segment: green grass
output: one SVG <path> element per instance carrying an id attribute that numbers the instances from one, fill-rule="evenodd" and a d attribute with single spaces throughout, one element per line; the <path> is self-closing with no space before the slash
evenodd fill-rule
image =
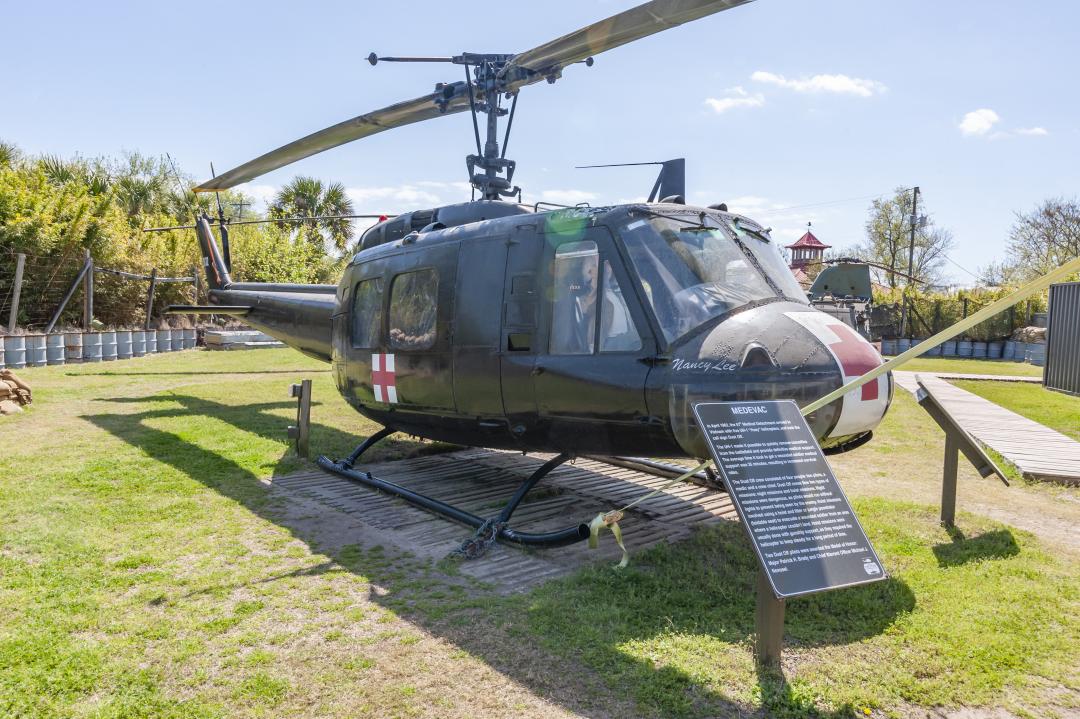
<path id="1" fill-rule="evenodd" d="M 954 373 L 968 373 L 972 374 L 1041 377 L 1043 372 L 1043 368 L 1026 363 L 998 360 L 987 360 L 916 357 L 899 368 L 904 371 Z"/>
<path id="2" fill-rule="evenodd" d="M 972 381 L 954 380 L 955 385 L 1077 440 L 1080 441 L 1080 398 L 1048 390 L 1037 384 L 1013 382 L 1000 382 L 976 380 Z"/>
<path id="3" fill-rule="evenodd" d="M 871 499 L 854 505 L 893 578 L 880 584 L 788 601 L 785 655 L 796 671 L 785 680 L 775 674 L 756 678 L 751 658 L 756 564 L 740 526 L 723 524 L 677 546 L 663 546 L 635 557 L 632 568 L 619 572 L 603 566 L 547 586 L 522 602 L 531 634 L 610 677 L 663 716 L 686 717 L 718 714 L 731 703 L 766 706 L 770 716 L 802 717 L 815 711 L 839 717 L 906 704 L 926 707 L 957 704 L 993 705 L 1021 675 L 1054 676 L 1054 657 L 1075 656 L 1076 626 L 1062 627 L 1065 616 L 1075 621 L 1076 579 L 1027 534 L 969 516 L 960 518 L 967 536 L 961 540 L 938 527 L 933 509 Z"/>
<path id="4" fill-rule="evenodd" d="M 36 394 L 33 409 L 0 421 L 5 441 L 0 458 L 0 717 L 43 717 L 541 716 L 596 715 L 695 717 L 757 712 L 769 717 L 883 715 L 922 716 L 933 707 L 1000 706 L 1033 717 L 1077 710 L 1080 563 L 1074 554 L 1048 551 L 1031 535 L 984 518 L 961 514 L 962 535 L 941 530 L 933 508 L 873 498 L 857 500 L 856 508 L 892 577 L 888 582 L 788 602 L 784 675 L 755 671 L 751 660 L 754 560 L 740 526 L 727 522 L 677 544 L 636 553 L 625 572 L 600 564 L 521 596 L 507 598 L 423 559 L 376 546 L 344 527 L 320 545 L 306 521 L 315 510 L 273 499 L 264 480 L 306 466 L 292 455 L 283 431 L 296 412 L 287 387 L 304 376 L 315 379 L 312 444 L 314 451 L 340 456 L 374 428 L 339 400 L 325 367 L 285 349 L 244 353 L 191 352 L 108 364 L 24 371 Z M 871 445 L 833 460 L 839 472 L 914 474 L 939 467 L 940 433 L 912 400 L 902 395 Z M 428 443 L 398 440 L 379 448 L 376 459 L 438 450 Z"/>

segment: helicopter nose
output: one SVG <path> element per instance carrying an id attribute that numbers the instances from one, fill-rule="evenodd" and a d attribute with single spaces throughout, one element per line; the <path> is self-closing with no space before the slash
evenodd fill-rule
<path id="1" fill-rule="evenodd" d="M 822 312 L 790 312 L 786 315 L 804 328 L 818 340 L 830 354 L 841 374 L 841 384 L 845 384 L 881 365 L 884 361 L 873 345 L 848 325 L 837 318 Z M 844 438 L 863 434 L 874 429 L 884 416 L 891 400 L 892 386 L 892 374 L 886 374 L 846 394 L 840 400 L 840 413 L 822 441 L 829 445 Z"/>
<path id="2" fill-rule="evenodd" d="M 795 303 L 775 303 L 741 312 L 676 348 L 668 376 L 669 408 L 673 433 L 680 446 L 691 456 L 706 456 L 708 451 L 693 420 L 692 406 L 700 401 L 792 400 L 803 407 L 883 362 L 873 346 L 843 322 L 822 312 Z M 870 431 L 880 422 L 891 400 L 891 377 L 885 376 L 807 415 L 807 421 L 818 440 L 826 447 L 843 444 Z"/>

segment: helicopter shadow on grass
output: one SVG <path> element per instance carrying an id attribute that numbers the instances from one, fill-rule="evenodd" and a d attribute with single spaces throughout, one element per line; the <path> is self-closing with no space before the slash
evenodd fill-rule
<path id="1" fill-rule="evenodd" d="M 450 641 L 532 691 L 573 711 L 591 716 L 617 715 L 610 707 L 636 704 L 643 716 L 791 716 L 854 717 L 860 712 L 848 705 L 827 713 L 794 692 L 779 669 L 759 669 L 755 675 L 763 708 L 755 712 L 673 664 L 660 665 L 630 653 L 625 647 L 686 641 L 742 647 L 734 671 L 754 671 L 748 659 L 752 650 L 756 561 L 742 527 L 737 522 L 719 522 L 676 544 L 660 544 L 635 556 L 630 569 L 616 572 L 607 563 L 593 563 L 568 577 L 546 583 L 524 595 L 505 597 L 440 567 L 416 561 L 409 554 L 319 537 L 311 523 L 292 519 L 256 475 L 232 459 L 150 425 L 153 419 L 184 416 L 214 418 L 261 437 L 282 440 L 285 422 L 277 412 L 295 407 L 289 400 L 233 406 L 180 393 L 163 397 L 114 399 L 119 403 L 172 401 L 177 406 L 149 409 L 143 412 L 87 415 L 84 419 L 283 528 L 321 554 L 329 555 L 338 569 L 325 562 L 312 572 L 351 571 L 386 590 L 370 597 L 404 619 Z M 914 608 L 915 596 L 902 580 L 892 578 L 880 583 L 789 601 L 785 625 L 787 649 L 850 644 L 883 632 L 898 616 Z M 330 426 L 312 424 L 312 442 L 333 457 L 347 452 L 361 438 Z M 383 460 L 439 451 L 429 443 L 386 440 L 376 457 Z M 275 476 L 305 466 L 286 450 L 275 468 Z M 449 585 L 465 589 L 465 594 L 444 591 Z M 597 668 L 604 668 L 607 679 L 597 676 Z"/>

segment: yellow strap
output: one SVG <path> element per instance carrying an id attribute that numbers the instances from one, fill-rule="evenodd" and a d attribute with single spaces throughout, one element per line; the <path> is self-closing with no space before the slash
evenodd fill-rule
<path id="1" fill-rule="evenodd" d="M 642 496 L 620 509 L 598 514 L 589 524 L 590 535 L 588 541 L 589 549 L 598 549 L 599 535 L 604 528 L 609 528 L 612 532 L 618 545 L 622 551 L 622 558 L 616 568 L 624 568 L 629 563 L 629 554 L 624 544 L 621 529 L 618 523 L 624 516 L 625 511 L 667 489 L 675 484 L 682 482 L 709 464 L 708 459 L 694 468 L 664 484 L 660 487 Z"/>
<path id="2" fill-rule="evenodd" d="M 827 405 L 833 401 L 924 353 L 928 350 L 986 320 L 1075 272 L 1080 272 L 1080 258 L 1079 256 L 1017 290 L 1009 295 L 994 302 L 970 316 L 918 344 L 885 363 L 802 408 L 801 412 L 805 416 Z"/>

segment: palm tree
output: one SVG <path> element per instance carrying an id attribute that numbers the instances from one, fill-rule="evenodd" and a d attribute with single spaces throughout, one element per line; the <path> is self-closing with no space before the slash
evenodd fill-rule
<path id="1" fill-rule="evenodd" d="M 21 158 L 21 153 L 16 145 L 0 140 L 0 168 L 14 168 L 18 163 Z"/>
<path id="2" fill-rule="evenodd" d="M 295 178 L 278 192 L 269 209 L 270 218 L 307 217 L 312 218 L 353 214 L 354 208 L 341 183 L 335 182 L 325 185 L 322 181 L 315 178 L 299 176 Z M 296 227 L 300 235 L 321 247 L 328 239 L 339 251 L 345 249 L 352 235 L 352 222 L 346 219 L 314 219 L 298 223 L 280 223 L 279 227 Z"/>

